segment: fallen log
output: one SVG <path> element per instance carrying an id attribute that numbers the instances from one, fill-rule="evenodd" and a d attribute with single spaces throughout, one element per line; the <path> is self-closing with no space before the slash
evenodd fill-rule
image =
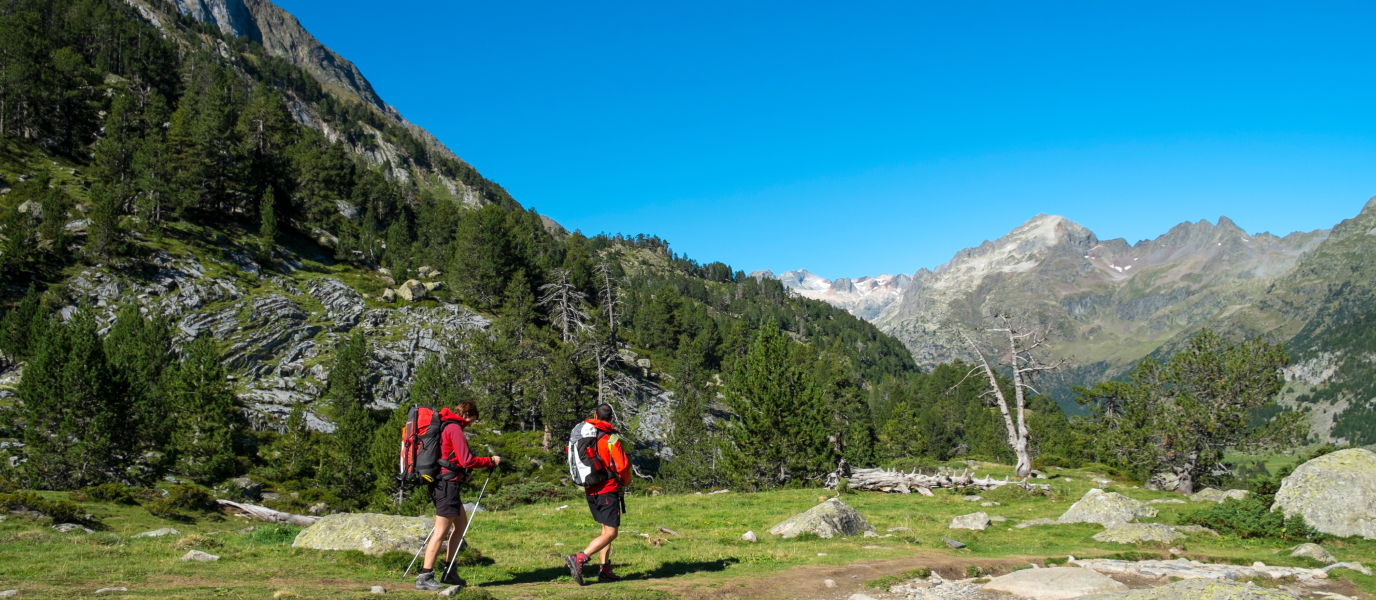
<path id="1" fill-rule="evenodd" d="M 915 490 L 925 496 L 931 495 L 930 490 L 934 488 L 976 488 L 984 490 L 990 490 L 1007 485 L 1012 485 L 1028 490 L 1049 490 L 1049 486 L 1042 484 L 1031 484 L 1025 479 L 1020 481 L 996 480 L 989 476 L 981 479 L 964 471 L 959 474 L 945 474 L 929 475 L 918 473 L 915 469 L 909 473 L 896 470 L 851 468 L 847 488 L 874 491 L 895 492 L 905 494 Z M 835 482 L 827 487 L 835 487 Z"/>
<path id="2" fill-rule="evenodd" d="M 318 521 L 319 517 L 295 514 L 278 511 L 261 506 L 234 502 L 218 498 L 217 502 L 229 513 L 248 517 L 267 522 L 300 526 L 310 526 Z"/>

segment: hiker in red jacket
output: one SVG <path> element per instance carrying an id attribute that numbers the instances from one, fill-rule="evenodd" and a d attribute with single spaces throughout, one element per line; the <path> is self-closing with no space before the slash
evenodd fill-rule
<path id="1" fill-rule="evenodd" d="M 457 405 L 457 413 L 445 408 L 440 411 L 441 441 L 441 471 L 439 479 L 429 486 L 435 509 L 435 532 L 425 550 L 425 560 L 415 585 L 416 590 L 437 591 L 444 589 L 441 583 L 464 587 L 467 583 L 458 575 L 456 568 L 445 573 L 438 583 L 434 578 L 434 565 L 443 539 L 448 537 L 448 547 L 445 565 L 451 564 L 466 526 L 465 510 L 460 495 L 460 488 L 469 477 L 470 469 L 495 467 L 501 463 L 501 457 L 476 457 L 471 454 L 463 429 L 479 418 L 477 406 L 469 400 Z"/>
<path id="2" fill-rule="evenodd" d="M 609 473 L 606 479 L 585 487 L 589 508 L 595 521 L 602 525 L 601 535 L 594 539 L 583 552 L 566 557 L 566 563 L 574 579 L 579 585 L 583 584 L 582 570 L 593 554 L 600 552 L 601 564 L 598 575 L 598 582 L 612 582 L 622 580 L 612 570 L 610 559 L 612 542 L 617 538 L 621 519 L 622 495 L 631 481 L 631 467 L 615 428 L 610 422 L 613 417 L 612 406 L 602 403 L 596 409 L 592 418 L 584 422 L 597 430 L 596 452 L 601 464 Z"/>

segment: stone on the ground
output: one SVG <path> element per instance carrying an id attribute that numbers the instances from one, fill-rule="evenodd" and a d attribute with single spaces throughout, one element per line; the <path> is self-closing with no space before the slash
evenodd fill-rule
<path id="1" fill-rule="evenodd" d="M 434 281 L 432 282 L 426 282 L 424 285 L 428 292 L 432 292 L 440 289 L 443 287 L 443 283 L 438 281 Z"/>
<path id="2" fill-rule="evenodd" d="M 1231 499 L 1241 500 L 1245 498 L 1248 492 L 1244 490 L 1220 490 L 1213 488 L 1205 488 L 1191 496 L 1190 499 L 1195 502 L 1208 502 L 1221 503 Z"/>
<path id="3" fill-rule="evenodd" d="M 160 537 L 168 535 L 178 535 L 182 532 L 173 528 L 162 528 L 156 530 L 144 532 L 137 534 L 131 537 L 138 538 L 145 538 Z"/>
<path id="4" fill-rule="evenodd" d="M 370 594 L 386 594 L 387 590 L 382 586 L 372 586 L 370 590 Z"/>
<path id="5" fill-rule="evenodd" d="M 323 517 L 316 523 L 300 533 L 293 543 L 293 547 L 323 550 L 357 550 L 370 555 L 376 556 L 392 551 L 414 553 L 430 533 L 433 527 L 433 520 L 423 518 L 363 513 L 339 513 Z"/>
<path id="6" fill-rule="evenodd" d="M 254 482 L 251 478 L 245 477 L 231 479 L 231 483 L 238 489 L 242 491 L 247 498 L 252 499 L 259 499 L 263 486 L 261 483 Z"/>
<path id="7" fill-rule="evenodd" d="M 384 291 L 381 297 L 383 301 L 388 302 L 394 302 L 397 297 L 396 291 L 389 288 Z"/>
<path id="8" fill-rule="evenodd" d="M 61 533 L 68 533 L 74 531 L 80 530 L 86 533 L 94 533 L 94 531 L 90 529 L 77 524 L 67 523 L 55 525 L 51 527 Z"/>
<path id="9" fill-rule="evenodd" d="M 429 278 L 433 267 L 427 266 L 422 266 L 417 270 L 417 274 L 422 278 Z"/>
<path id="10" fill-rule="evenodd" d="M 103 594 L 110 593 L 129 592 L 128 588 L 124 587 L 109 587 L 107 588 L 102 588 L 95 591 L 94 594 Z"/>
<path id="11" fill-rule="evenodd" d="M 1312 543 L 1305 543 L 1294 548 L 1290 555 L 1292 557 L 1307 557 L 1325 563 L 1336 563 L 1337 559 L 1328 551 L 1318 544 Z"/>
<path id="12" fill-rule="evenodd" d="M 217 561 L 221 558 L 218 556 L 209 554 L 205 552 L 196 550 L 191 550 L 186 555 L 182 556 L 180 560 L 183 562 L 195 561 L 196 562 L 210 562 Z"/>
<path id="13" fill-rule="evenodd" d="M 413 279 L 405 281 L 396 291 L 397 295 L 408 302 L 412 302 L 424 299 L 428 294 L 427 288 L 419 281 Z"/>
<path id="14" fill-rule="evenodd" d="M 849 600 L 875 600 L 874 598 L 865 594 L 859 593 L 854 593 L 846 599 Z"/>
<path id="15" fill-rule="evenodd" d="M 983 507 L 997 507 L 1002 505 L 1000 504 L 1002 503 L 990 501 L 992 502 L 982 502 L 981 505 Z"/>
<path id="16" fill-rule="evenodd" d="M 982 500 L 982 497 L 977 495 L 968 495 L 964 496 L 963 500 L 970 502 L 976 502 Z"/>
<path id="17" fill-rule="evenodd" d="M 463 588 L 460 586 L 452 586 L 438 593 L 438 595 L 447 597 L 451 596 L 455 596 L 459 594 Z"/>
<path id="18" fill-rule="evenodd" d="M 1306 523 L 1321 532 L 1341 537 L 1359 536 L 1369 539 L 1376 539 L 1376 453 L 1363 449 L 1349 449 L 1328 454 L 1311 460 L 1296 468 L 1292 474 L 1284 479 L 1275 499 L 1273 510 L 1282 510 L 1287 517 L 1299 514 L 1304 516 Z"/>
<path id="19" fill-rule="evenodd" d="M 955 517 L 951 523 L 948 529 L 959 529 L 984 530 L 990 525 L 991 521 L 988 515 L 983 512 L 969 514 Z"/>
<path id="20" fill-rule="evenodd" d="M 1291 595 L 1279 590 L 1225 580 L 1192 579 L 1178 582 L 1155 588 L 1107 592 L 1083 596 L 1081 600 L 1296 600 Z"/>
<path id="21" fill-rule="evenodd" d="M 954 539 L 948 537 L 944 537 L 943 540 L 945 544 L 949 547 L 953 549 L 962 549 L 966 547 L 966 544 Z"/>
<path id="22" fill-rule="evenodd" d="M 1121 523 L 1093 536 L 1093 539 L 1100 542 L 1125 544 L 1151 541 L 1158 542 L 1169 542 L 1187 537 L 1168 525 L 1157 523 Z"/>
<path id="23" fill-rule="evenodd" d="M 31 201 L 27 201 L 21 204 L 20 204 L 17 210 L 20 214 L 27 214 L 36 219 L 42 219 L 43 215 L 42 206 L 38 203 Z"/>
<path id="24" fill-rule="evenodd" d="M 809 532 L 824 538 L 830 538 L 837 535 L 852 536 L 875 530 L 858 511 L 836 498 L 832 498 L 801 514 L 795 516 L 773 527 L 769 533 L 791 539 L 804 532 Z"/>
<path id="25" fill-rule="evenodd" d="M 1127 586 L 1092 570 L 1069 567 L 1054 567 L 1043 569 L 1026 569 L 995 578 L 983 586 L 987 590 L 1004 592 L 1032 600 L 1064 600 L 1097 593 L 1126 590 Z"/>
<path id="26" fill-rule="evenodd" d="M 1059 524 L 1057 520 L 1048 518 L 1037 518 L 1022 522 L 1015 526 L 1017 529 L 1023 529 L 1034 526 L 1053 525 Z"/>
<path id="27" fill-rule="evenodd" d="M 20 593 L 18 589 L 12 589 L 8 590 L 0 591 L 0 597 L 11 597 L 16 596 Z"/>
<path id="28" fill-rule="evenodd" d="M 747 542 L 754 543 L 758 541 L 756 534 L 752 531 L 748 531 L 742 535 L 742 539 Z"/>
<path id="29" fill-rule="evenodd" d="M 1144 503 L 1115 492 L 1106 492 L 1097 488 L 1092 488 L 1078 501 L 1069 508 L 1057 521 L 1062 524 L 1075 523 L 1098 523 L 1107 528 L 1139 518 L 1149 518 L 1157 516 L 1157 511 Z"/>
<path id="30" fill-rule="evenodd" d="M 329 512 L 330 506 L 324 502 L 319 502 L 309 507 L 308 512 L 312 515 L 321 515 Z"/>
<path id="31" fill-rule="evenodd" d="M 837 585 L 835 581 L 831 579 L 827 579 L 823 580 L 823 586 L 829 589 L 833 589 L 837 587 Z"/>

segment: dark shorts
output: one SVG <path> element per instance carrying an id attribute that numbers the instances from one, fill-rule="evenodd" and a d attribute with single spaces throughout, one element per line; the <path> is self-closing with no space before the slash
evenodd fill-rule
<path id="1" fill-rule="evenodd" d="M 440 517 L 455 518 L 461 516 L 463 509 L 463 504 L 460 494 L 461 482 L 452 480 L 450 481 L 439 481 L 431 485 L 430 491 L 435 508 L 435 515 Z"/>
<path id="2" fill-rule="evenodd" d="M 593 519 L 600 524 L 611 527 L 619 528 L 621 520 L 620 497 L 618 492 L 586 496 Z"/>

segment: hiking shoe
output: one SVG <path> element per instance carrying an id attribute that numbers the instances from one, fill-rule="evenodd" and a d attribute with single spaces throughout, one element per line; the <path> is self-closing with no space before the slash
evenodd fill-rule
<path id="1" fill-rule="evenodd" d="M 624 578 L 613 573 L 612 568 L 610 564 L 604 564 L 599 568 L 598 579 L 598 583 L 607 583 L 620 581 Z"/>
<path id="2" fill-rule="evenodd" d="M 573 555 L 566 556 L 566 563 L 575 582 L 579 585 L 584 585 L 583 576 L 583 568 L 586 564 L 588 560 L 588 556 L 580 552 L 580 553 Z"/>
<path id="3" fill-rule="evenodd" d="M 435 581 L 433 572 L 428 573 L 421 573 L 417 578 L 415 585 L 415 589 L 421 591 L 441 591 L 446 587 Z"/>
<path id="4" fill-rule="evenodd" d="M 462 587 L 467 586 L 467 582 L 457 574 L 457 568 L 454 569 L 445 573 L 440 582 L 444 584 Z"/>

